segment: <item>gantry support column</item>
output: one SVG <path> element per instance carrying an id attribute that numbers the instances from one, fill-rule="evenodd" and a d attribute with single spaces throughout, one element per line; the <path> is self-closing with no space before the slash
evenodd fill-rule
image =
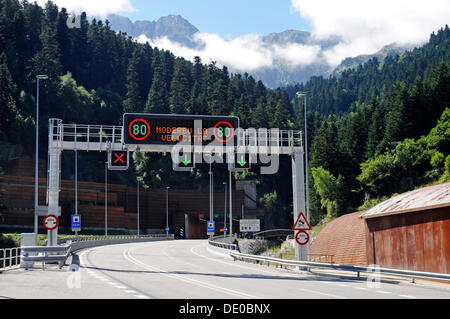
<path id="1" fill-rule="evenodd" d="M 292 168 L 293 190 L 293 204 L 294 216 L 293 225 L 296 221 L 302 211 L 306 217 L 305 192 L 304 167 L 304 152 L 297 152 L 292 155 Z M 305 245 L 301 246 L 296 242 L 294 242 L 295 248 L 295 259 L 298 261 L 307 261 L 310 253 L 310 241 Z M 308 222 L 309 224 L 309 216 L 307 216 Z M 294 236 L 297 234 L 294 232 Z"/>
<path id="2" fill-rule="evenodd" d="M 61 158 L 62 151 L 58 142 L 61 138 L 61 125 L 62 121 L 57 119 L 49 119 L 49 133 L 48 158 L 49 162 L 48 187 L 48 215 L 56 215 L 60 219 L 58 207 L 59 209 L 60 176 Z M 48 235 L 47 246 L 56 246 L 57 244 L 58 227 L 53 230 L 48 230 Z"/>

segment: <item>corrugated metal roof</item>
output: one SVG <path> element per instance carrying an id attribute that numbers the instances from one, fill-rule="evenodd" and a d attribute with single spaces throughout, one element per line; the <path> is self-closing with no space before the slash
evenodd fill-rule
<path id="1" fill-rule="evenodd" d="M 383 202 L 368 210 L 360 216 L 363 218 L 370 218 L 379 217 L 387 215 L 397 214 L 423 210 L 441 207 L 450 206 L 450 183 L 443 184 L 440 184 L 419 189 L 398 195 Z"/>

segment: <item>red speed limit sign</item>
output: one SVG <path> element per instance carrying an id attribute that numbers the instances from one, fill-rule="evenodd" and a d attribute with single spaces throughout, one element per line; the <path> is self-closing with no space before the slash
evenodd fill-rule
<path id="1" fill-rule="evenodd" d="M 43 220 L 43 226 L 48 230 L 53 230 L 57 228 L 59 224 L 59 219 L 54 215 L 47 215 Z"/>

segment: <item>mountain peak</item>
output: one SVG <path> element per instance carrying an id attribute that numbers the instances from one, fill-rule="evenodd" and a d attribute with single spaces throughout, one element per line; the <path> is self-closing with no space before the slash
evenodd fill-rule
<path id="1" fill-rule="evenodd" d="M 193 46 L 192 39 L 192 35 L 200 31 L 188 21 L 180 15 L 169 14 L 160 18 L 156 21 L 140 20 L 133 22 L 126 17 L 115 15 L 109 15 L 108 19 L 110 22 L 111 28 L 117 32 L 122 31 L 135 38 L 144 35 L 150 39 L 155 39 L 161 37 L 166 37 L 173 41 L 176 41 L 187 46 Z"/>

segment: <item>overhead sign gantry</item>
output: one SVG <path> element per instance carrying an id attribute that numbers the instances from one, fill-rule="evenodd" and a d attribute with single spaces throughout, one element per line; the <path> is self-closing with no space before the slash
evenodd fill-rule
<path id="1" fill-rule="evenodd" d="M 64 124 L 59 119 L 49 119 L 49 155 L 48 194 L 47 199 L 48 215 L 58 211 L 60 184 L 60 176 L 61 152 L 67 150 L 103 151 L 110 153 L 110 166 L 121 170 L 128 166 L 129 152 L 135 151 L 148 152 L 171 152 L 173 162 L 180 168 L 184 165 L 186 170 L 194 167 L 197 158 L 208 153 L 213 160 L 225 158 L 228 162 L 230 171 L 250 169 L 250 163 L 259 163 L 260 174 L 274 174 L 278 172 L 279 154 L 291 155 L 292 161 L 293 202 L 294 220 L 297 220 L 301 211 L 305 211 L 304 154 L 301 131 L 260 128 L 240 129 L 238 117 L 190 115 L 148 114 L 123 114 L 123 126 Z M 300 246 L 296 247 L 296 260 L 308 260 L 309 245 Z M 57 228 L 48 231 L 48 246 L 55 246 L 57 242 Z M 214 158 L 213 153 L 220 153 Z"/>

